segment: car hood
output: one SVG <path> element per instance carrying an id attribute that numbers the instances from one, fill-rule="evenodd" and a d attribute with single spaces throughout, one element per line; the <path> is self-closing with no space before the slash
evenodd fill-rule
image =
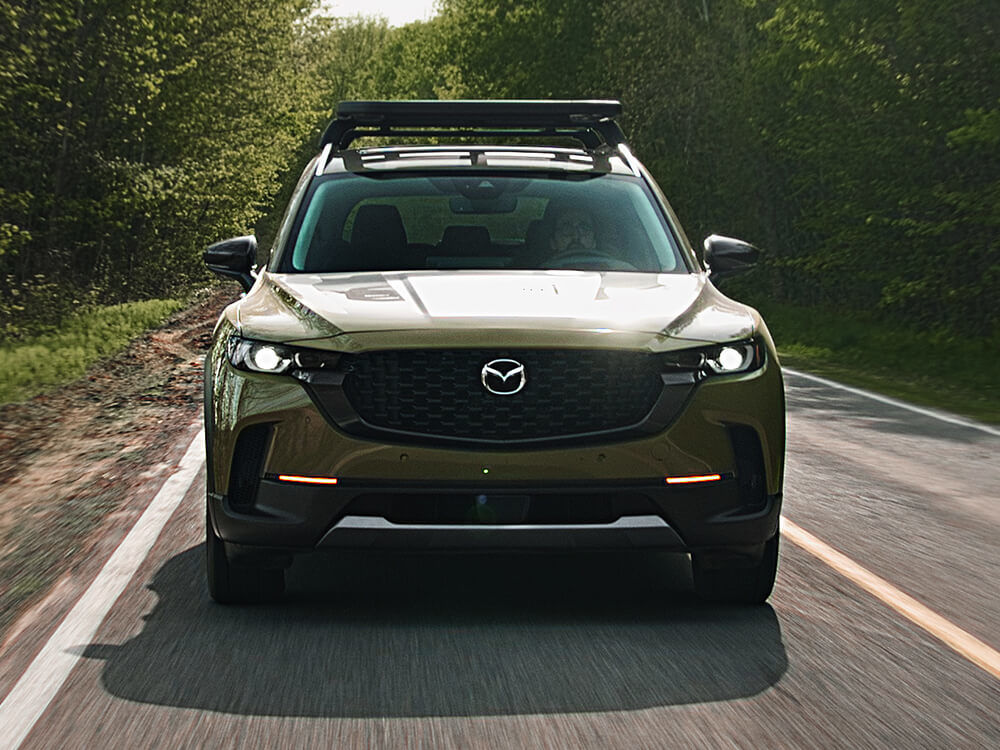
<path id="1" fill-rule="evenodd" d="M 647 274 L 616 272 L 560 271 L 457 271 L 452 270 L 346 274 L 263 274 L 245 298 L 235 305 L 235 323 L 244 336 L 279 341 L 310 341 L 317 346 L 348 350 L 390 346 L 410 347 L 447 339 L 457 346 L 498 345 L 581 346 L 597 337 L 616 340 L 605 345 L 664 349 L 696 342 L 712 343 L 750 336 L 756 325 L 756 312 L 721 295 L 703 274 Z"/>

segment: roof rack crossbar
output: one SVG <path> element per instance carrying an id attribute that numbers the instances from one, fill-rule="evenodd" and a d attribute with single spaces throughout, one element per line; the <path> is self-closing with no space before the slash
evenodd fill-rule
<path id="1" fill-rule="evenodd" d="M 402 152 L 386 149 L 377 148 L 370 150 L 348 151 L 343 154 L 344 164 L 348 171 L 359 173 L 383 168 L 386 164 L 408 160 Z M 449 145 L 407 152 L 407 156 L 417 153 L 432 159 L 444 152 L 451 156 L 466 159 L 471 166 L 482 166 L 484 157 L 490 152 L 498 149 L 503 153 L 519 154 L 518 151 L 503 152 L 504 146 L 494 146 L 474 145 L 470 146 L 449 144 Z M 607 155 L 597 151 L 590 154 L 588 172 L 609 172 L 610 168 Z M 555 150 L 547 155 L 546 162 L 571 163 L 580 156 L 575 152 Z M 502 161 L 491 165 L 491 171 L 506 169 Z M 442 168 L 449 169 L 450 165 L 442 164 Z"/>
<path id="2" fill-rule="evenodd" d="M 561 137 L 577 139 L 588 149 L 598 148 L 605 140 L 599 137 L 590 129 L 558 129 L 554 128 L 536 129 L 502 129 L 498 128 L 486 129 L 463 128 L 459 129 L 435 128 L 408 128 L 384 127 L 375 128 L 365 127 L 357 127 L 344 132 L 334 144 L 335 149 L 342 150 L 348 147 L 354 140 L 364 137 L 480 137 L 551 138 Z"/>
<path id="3" fill-rule="evenodd" d="M 335 118 L 330 122 L 320 141 L 321 146 L 331 143 L 338 150 L 346 149 L 355 138 L 363 136 L 460 136 L 571 137 L 581 141 L 588 148 L 596 148 L 602 142 L 612 148 L 626 141 L 614 118 L 622 113 L 621 102 L 609 100 L 465 100 L 449 101 L 421 100 L 417 101 L 345 101 L 338 105 Z"/>

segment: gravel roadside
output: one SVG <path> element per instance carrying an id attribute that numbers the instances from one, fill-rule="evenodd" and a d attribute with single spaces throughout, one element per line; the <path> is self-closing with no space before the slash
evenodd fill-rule
<path id="1" fill-rule="evenodd" d="M 110 526 L 119 527 L 135 512 L 127 505 L 138 487 L 165 477 L 173 465 L 167 452 L 201 413 L 202 361 L 220 310 L 236 296 L 230 285 L 199 290 L 187 308 L 131 342 L 124 351 L 93 366 L 84 378 L 21 403 L 0 406 L 0 637 L 6 637 L 12 623 L 43 596 L 62 575 L 84 564 L 98 547 Z"/>

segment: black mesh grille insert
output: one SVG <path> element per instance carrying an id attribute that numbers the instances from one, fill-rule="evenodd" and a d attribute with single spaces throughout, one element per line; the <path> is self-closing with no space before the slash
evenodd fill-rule
<path id="1" fill-rule="evenodd" d="M 569 436 L 627 428 L 641 421 L 651 410 L 663 386 L 655 356 L 637 352 L 578 350 L 416 350 L 362 353 L 343 357 L 348 373 L 344 381 L 344 391 L 353 409 L 371 426 L 432 436 L 488 441 L 516 441 Z M 524 365 L 526 384 L 518 394 L 502 396 L 490 393 L 480 381 L 483 366 L 495 359 L 511 359 Z"/>

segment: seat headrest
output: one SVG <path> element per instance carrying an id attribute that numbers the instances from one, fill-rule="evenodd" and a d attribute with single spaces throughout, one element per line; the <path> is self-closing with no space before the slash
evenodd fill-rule
<path id="1" fill-rule="evenodd" d="M 407 237 L 400 213 L 395 206 L 380 204 L 369 204 L 360 207 L 355 218 L 351 235 L 351 244 L 357 246 L 376 246 L 394 248 L 403 248 L 407 243 Z"/>

